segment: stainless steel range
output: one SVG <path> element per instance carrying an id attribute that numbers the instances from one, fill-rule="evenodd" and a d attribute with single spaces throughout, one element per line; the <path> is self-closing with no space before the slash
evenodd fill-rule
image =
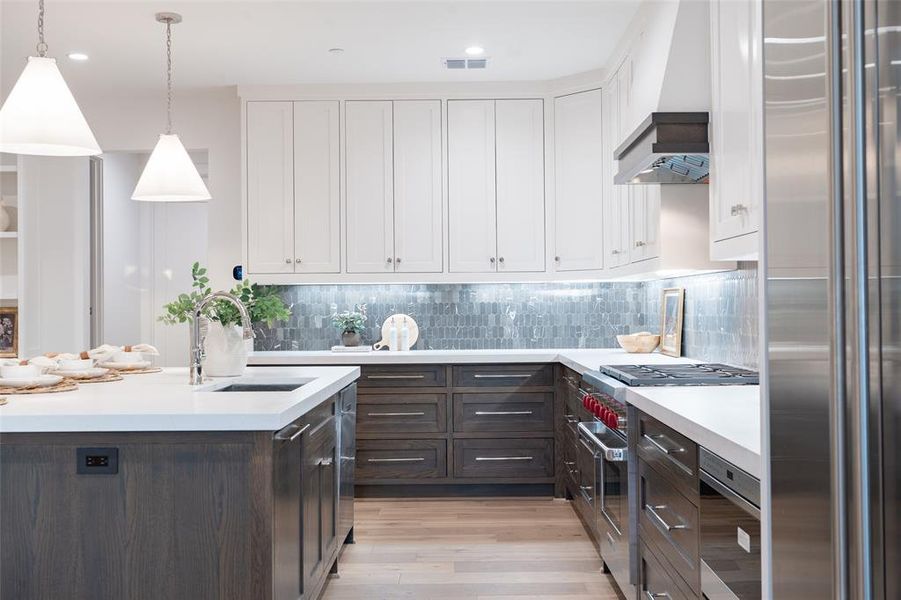
<path id="1" fill-rule="evenodd" d="M 631 387 L 646 386 L 670 386 L 674 385 L 693 386 L 716 385 L 758 385 L 759 377 L 757 372 L 727 365 L 711 363 L 698 363 L 694 364 L 664 365 L 607 365 L 599 367 L 601 372 Z"/>

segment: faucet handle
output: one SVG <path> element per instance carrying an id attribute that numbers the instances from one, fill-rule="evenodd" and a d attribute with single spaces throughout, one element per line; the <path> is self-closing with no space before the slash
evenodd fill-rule
<path id="1" fill-rule="evenodd" d="M 253 330 L 251 325 L 244 325 L 243 328 L 243 340 L 251 340 L 255 338 L 255 334 Z"/>

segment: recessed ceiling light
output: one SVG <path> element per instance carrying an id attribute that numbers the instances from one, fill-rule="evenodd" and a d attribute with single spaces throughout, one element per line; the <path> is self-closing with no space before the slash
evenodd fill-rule
<path id="1" fill-rule="evenodd" d="M 344 49 L 339 47 L 333 47 L 335 48 L 330 48 L 328 51 L 330 54 L 337 55 L 344 53 Z"/>
<path id="2" fill-rule="evenodd" d="M 70 60 L 77 61 L 86 61 L 90 58 L 87 54 L 79 52 L 72 52 L 67 55 Z"/>
<path id="3" fill-rule="evenodd" d="M 480 55 L 484 53 L 484 48 L 480 46 L 470 46 L 465 49 L 465 54 L 472 56 L 476 56 Z"/>

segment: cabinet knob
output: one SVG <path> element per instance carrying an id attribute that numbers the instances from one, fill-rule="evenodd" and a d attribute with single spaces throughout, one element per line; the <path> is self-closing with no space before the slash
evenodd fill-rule
<path id="1" fill-rule="evenodd" d="M 643 241 L 636 241 L 635 243 L 635 247 L 641 248 L 639 247 L 643 247 L 647 244 Z"/>
<path id="2" fill-rule="evenodd" d="M 561 260 L 560 256 L 555 256 L 554 258 L 555 262 L 560 262 Z"/>
<path id="3" fill-rule="evenodd" d="M 387 263 L 390 264 L 394 261 L 393 260 L 391 257 L 388 257 L 386 260 Z"/>
<path id="4" fill-rule="evenodd" d="M 285 261 L 286 264 L 290 264 L 292 263 L 292 259 L 290 258 L 286 258 Z"/>
<path id="5" fill-rule="evenodd" d="M 301 263 L 302 261 L 302 259 L 300 258 L 296 258 L 295 261 L 297 263 Z"/>
<path id="6" fill-rule="evenodd" d="M 504 263 L 504 259 L 505 258 L 501 257 L 497 260 L 501 263 Z"/>
<path id="7" fill-rule="evenodd" d="M 489 259 L 490 263 L 494 264 L 496 261 L 497 260 L 493 257 L 489 257 L 491 258 Z"/>
<path id="8" fill-rule="evenodd" d="M 398 257 L 395 260 L 396 265 L 401 263 L 401 259 L 402 258 Z"/>
<path id="9" fill-rule="evenodd" d="M 730 210 L 731 216 L 736 216 L 743 212 L 747 211 L 747 207 L 742 204 L 737 204 L 732 206 Z"/>
<path id="10" fill-rule="evenodd" d="M 619 255 L 620 253 L 620 251 L 615 249 L 611 251 L 612 256 L 613 255 Z"/>

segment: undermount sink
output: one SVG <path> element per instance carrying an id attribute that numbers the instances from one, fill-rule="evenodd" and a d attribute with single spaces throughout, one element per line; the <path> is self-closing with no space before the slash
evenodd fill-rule
<path id="1" fill-rule="evenodd" d="M 291 392 L 303 386 L 307 382 L 296 382 L 292 383 L 233 383 L 217 389 L 209 390 L 213 392 Z"/>

